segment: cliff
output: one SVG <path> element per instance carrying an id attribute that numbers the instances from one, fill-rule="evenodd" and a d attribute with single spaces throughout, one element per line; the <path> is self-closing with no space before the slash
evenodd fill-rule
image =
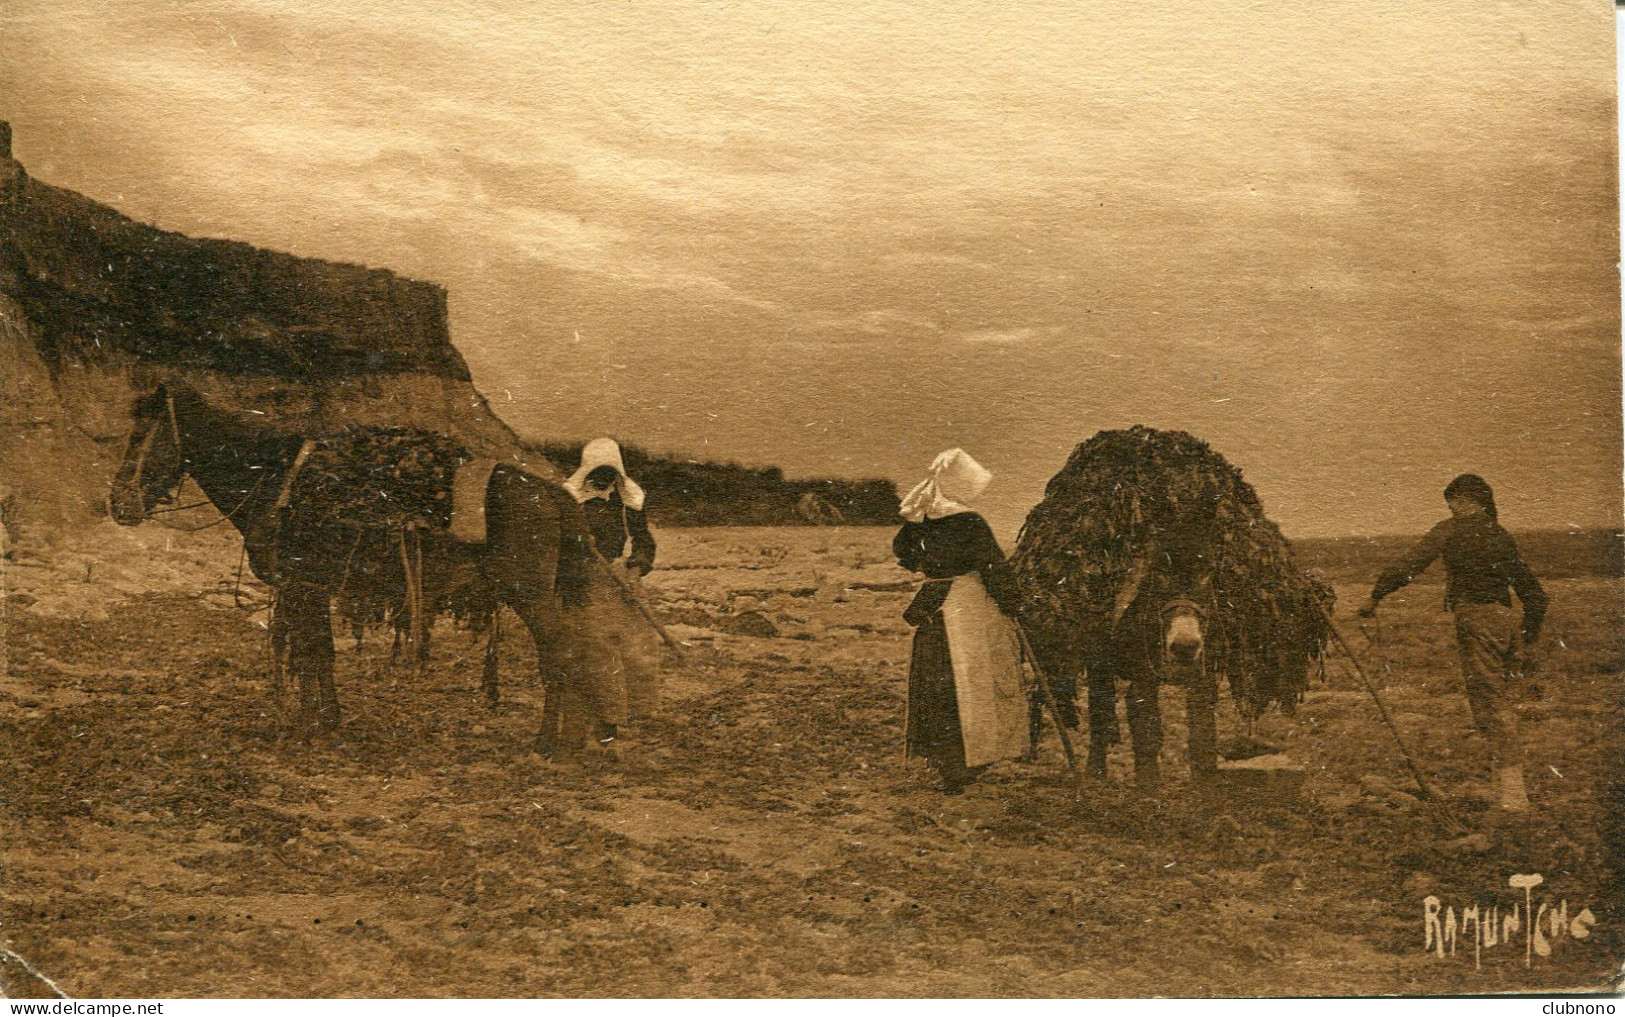
<path id="1" fill-rule="evenodd" d="M 651 453 L 630 444 L 622 448 L 626 470 L 648 493 L 647 512 L 652 524 L 672 526 L 771 526 L 839 523 L 847 525 L 889 526 L 898 524 L 899 497 L 890 480 L 787 480 L 780 469 L 698 461 Z M 567 476 L 579 466 L 582 443 L 527 443 L 526 448 Z"/>
<path id="2" fill-rule="evenodd" d="M 518 440 L 474 388 L 465 362 L 448 337 L 445 290 L 381 270 L 288 255 L 230 241 L 193 238 L 144 225 L 76 193 L 39 183 L 12 157 L 10 127 L 0 122 L 0 508 L 9 527 L 49 531 L 100 516 L 108 479 L 123 451 L 133 399 L 168 380 L 188 384 L 215 404 L 253 414 L 267 428 L 307 431 L 358 422 L 429 428 L 456 436 L 485 455 L 520 458 Z"/>

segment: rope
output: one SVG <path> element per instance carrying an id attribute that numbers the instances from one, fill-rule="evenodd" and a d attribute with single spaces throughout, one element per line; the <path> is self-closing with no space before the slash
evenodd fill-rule
<path id="1" fill-rule="evenodd" d="M 245 494 L 242 500 L 229 512 L 224 514 L 220 519 L 195 527 L 190 527 L 168 523 L 162 520 L 155 520 L 160 525 L 170 529 L 185 532 L 199 532 L 222 524 L 231 520 L 252 498 L 263 483 L 266 474 L 262 471 L 257 480 Z"/>
<path id="2" fill-rule="evenodd" d="M 246 558 L 246 542 L 240 549 L 239 562 L 237 567 L 233 591 L 234 604 L 240 610 L 251 613 L 260 609 L 265 605 L 244 604 L 241 597 L 242 583 Z"/>
<path id="3" fill-rule="evenodd" d="M 412 621 L 415 636 L 418 644 L 414 667 L 415 673 L 422 675 L 424 663 L 422 644 L 425 633 L 425 601 L 423 583 L 422 539 L 415 526 L 411 531 L 414 561 L 412 577 L 413 597 L 416 607 Z"/>
<path id="4" fill-rule="evenodd" d="M 404 590 L 408 620 L 407 638 L 409 651 L 412 656 L 412 666 L 415 673 L 422 674 L 421 646 L 424 632 L 421 542 L 414 527 L 408 524 L 400 527 L 398 544 L 403 571 Z M 409 550 L 409 540 L 413 547 Z"/>
<path id="5" fill-rule="evenodd" d="M 354 558 L 366 533 L 366 529 L 358 527 L 357 537 L 345 561 L 341 574 L 340 584 L 335 592 L 335 596 L 342 595 L 346 588 Z"/>
<path id="6" fill-rule="evenodd" d="M 488 704 L 494 707 L 499 702 L 499 644 L 501 636 L 501 623 L 502 607 L 500 603 L 491 611 L 490 624 L 482 674 L 482 690 Z"/>

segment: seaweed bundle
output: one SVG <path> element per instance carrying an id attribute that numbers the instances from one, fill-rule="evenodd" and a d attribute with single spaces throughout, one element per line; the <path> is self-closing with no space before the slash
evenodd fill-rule
<path id="1" fill-rule="evenodd" d="M 468 449 L 454 438 L 435 432 L 408 428 L 353 426 L 319 438 L 289 490 L 289 503 L 281 525 L 284 553 L 296 546 L 309 565 L 318 560 L 340 576 L 338 592 L 340 617 L 358 629 L 387 623 L 402 631 L 411 617 L 414 597 L 423 597 L 420 542 L 425 536 L 445 536 L 451 521 L 453 480 L 457 469 L 472 458 Z M 453 585 L 435 591 L 426 607 L 430 616 L 449 609 L 463 622 L 485 615 L 490 607 L 487 591 Z"/>
<path id="2" fill-rule="evenodd" d="M 473 457 L 462 443 L 440 433 L 404 428 L 356 426 L 321 438 L 293 484 L 290 501 L 290 521 L 308 525 L 325 526 L 337 523 L 386 529 L 415 524 L 442 530 L 450 526 L 452 482 L 457 469 Z"/>
<path id="3" fill-rule="evenodd" d="M 1009 579 L 1023 622 L 1041 644 L 1078 658 L 1082 641 L 1109 639 L 1117 597 L 1135 582 L 1136 566 L 1152 558 L 1152 569 L 1170 563 L 1198 577 L 1186 592 L 1205 602 L 1205 666 L 1227 679 L 1233 699 L 1246 716 L 1258 717 L 1273 703 L 1290 712 L 1302 698 L 1311 666 L 1324 653 L 1329 633 L 1325 614 L 1334 597 L 1331 588 L 1301 571 L 1294 563 L 1290 544 L 1266 514 L 1254 490 L 1225 458 L 1188 433 L 1140 427 L 1102 432 L 1077 447 L 1027 518 L 1009 563 Z"/>

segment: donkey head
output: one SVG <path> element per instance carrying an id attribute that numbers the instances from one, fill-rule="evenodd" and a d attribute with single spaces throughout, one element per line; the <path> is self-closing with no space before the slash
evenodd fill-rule
<path id="1" fill-rule="evenodd" d="M 1165 602 L 1159 613 L 1162 623 L 1162 643 L 1165 662 L 1175 667 L 1186 668 L 1198 663 L 1204 648 L 1204 612 L 1196 601 L 1182 596 Z"/>
<path id="2" fill-rule="evenodd" d="M 1163 664 L 1181 670 L 1198 665 L 1204 649 L 1207 605 L 1211 599 L 1211 578 L 1204 554 L 1189 541 L 1148 542 L 1135 559 L 1114 603 L 1112 625 L 1114 632 L 1131 611 L 1140 619 L 1134 626 L 1149 624 L 1151 617 L 1157 619 L 1158 647 Z"/>
<path id="3" fill-rule="evenodd" d="M 133 430 L 109 492 L 109 507 L 112 518 L 121 525 L 132 526 L 143 522 L 157 505 L 171 503 L 187 469 L 171 398 L 166 389 L 161 387 L 156 391 L 137 400 L 132 410 Z"/>

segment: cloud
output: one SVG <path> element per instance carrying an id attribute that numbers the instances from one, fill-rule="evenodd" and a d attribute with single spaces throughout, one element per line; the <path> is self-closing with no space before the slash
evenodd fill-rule
<path id="1" fill-rule="evenodd" d="M 1000 451 L 1007 491 L 1037 496 L 1043 468 L 1096 427 L 1142 419 L 1193 427 L 1279 482 L 1287 510 L 1330 531 L 1369 518 L 1408 519 L 1389 504 L 1326 497 L 1318 474 L 1351 473 L 1367 491 L 1437 460 L 1471 459 L 1480 440 L 1522 449 L 1520 431 L 1497 416 L 1463 428 L 1456 406 L 1532 421 L 1567 451 L 1497 459 L 1508 484 L 1618 510 L 1618 373 L 1612 138 L 1613 56 L 1607 16 L 1581 10 L 1483 11 L 1469 0 L 1408 9 L 1403 32 L 1383 4 L 1330 19 L 1309 3 L 1222 12 L 1194 34 L 1178 9 L 961 2 L 895 6 L 873 18 L 849 6 L 710 4 L 704 17 L 651 0 L 582 6 L 460 2 L 205 0 L 183 6 L 9 0 L 0 37 L 0 80 L 29 170 L 172 228 L 393 268 L 449 285 L 457 339 L 488 386 L 543 393 L 505 408 L 540 429 L 657 434 L 666 448 L 704 447 L 802 469 L 918 470 L 918 446 L 971 442 Z M 834 416 L 849 423 L 826 435 L 779 423 Z M 1564 351 L 1530 355 L 1528 335 L 1560 332 Z M 616 363 L 617 399 L 585 396 Z M 592 343 L 558 346 L 578 328 Z"/>
<path id="2" fill-rule="evenodd" d="M 1028 343 L 1040 337 L 1041 330 L 1031 327 L 1022 327 L 1009 329 L 985 329 L 959 334 L 954 337 L 957 341 L 970 344 L 984 345 L 1008 346 Z"/>

